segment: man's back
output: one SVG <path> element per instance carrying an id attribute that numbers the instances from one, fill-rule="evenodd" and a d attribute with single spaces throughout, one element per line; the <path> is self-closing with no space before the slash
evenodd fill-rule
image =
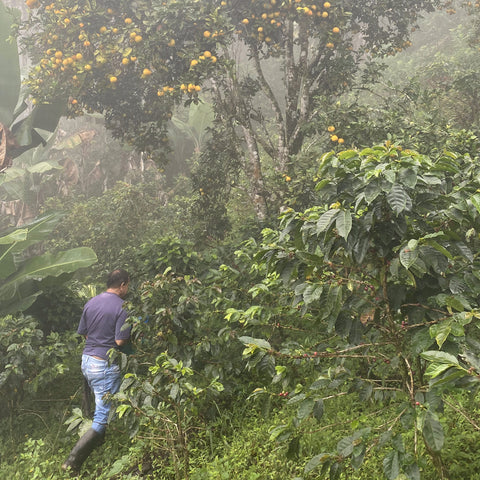
<path id="1" fill-rule="evenodd" d="M 96 356 L 104 359 L 108 359 L 107 351 L 117 346 L 115 340 L 125 339 L 129 339 L 129 328 L 121 330 L 127 317 L 127 313 L 123 309 L 123 299 L 114 293 L 108 292 L 104 292 L 89 300 L 85 306 L 77 332 L 82 335 L 86 335 L 86 341 L 83 353 L 87 355 Z"/>

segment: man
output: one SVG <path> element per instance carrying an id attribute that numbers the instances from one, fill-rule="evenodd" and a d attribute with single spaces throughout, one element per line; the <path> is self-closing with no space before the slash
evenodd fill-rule
<path id="1" fill-rule="evenodd" d="M 123 303 L 129 287 L 129 275 L 124 269 L 116 269 L 107 278 L 107 290 L 88 301 L 85 306 L 82 314 L 77 332 L 86 338 L 85 346 L 83 352 L 81 370 L 95 396 L 95 409 L 92 426 L 78 441 L 70 453 L 69 457 L 61 467 L 65 470 L 71 469 L 77 472 L 85 460 L 95 447 L 103 442 L 111 406 L 107 396 L 116 393 L 119 389 L 121 381 L 121 373 L 118 365 L 109 362 L 109 350 L 125 345 L 128 341 L 130 336 L 130 329 L 125 323 L 128 314 L 123 308 Z"/>

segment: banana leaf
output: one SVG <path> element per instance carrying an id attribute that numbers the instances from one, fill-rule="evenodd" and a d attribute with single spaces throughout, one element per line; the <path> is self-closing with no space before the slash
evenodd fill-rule
<path id="1" fill-rule="evenodd" d="M 21 268 L 0 283 L 0 315 L 4 315 L 28 308 L 34 302 L 36 298 L 41 293 L 38 282 L 47 277 L 59 277 L 66 273 L 72 273 L 81 268 L 89 267 L 98 260 L 93 250 L 87 247 L 79 247 L 67 251 L 59 252 L 54 254 L 48 253 L 28 259 L 22 264 Z"/>

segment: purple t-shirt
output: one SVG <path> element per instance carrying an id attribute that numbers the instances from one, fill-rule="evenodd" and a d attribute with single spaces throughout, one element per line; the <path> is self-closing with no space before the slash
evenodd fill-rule
<path id="1" fill-rule="evenodd" d="M 99 357 L 108 360 L 107 352 L 112 348 L 117 348 L 116 340 L 127 340 L 130 336 L 130 327 L 124 326 L 125 321 L 128 315 L 122 307 L 124 300 L 114 293 L 108 292 L 104 292 L 88 301 L 84 307 L 77 332 L 78 333 L 87 337 L 84 349 L 83 354 Z"/>

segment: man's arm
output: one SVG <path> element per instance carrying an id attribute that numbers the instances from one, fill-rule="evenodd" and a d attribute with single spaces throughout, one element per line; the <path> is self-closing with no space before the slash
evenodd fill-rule
<path id="1" fill-rule="evenodd" d="M 115 341 L 118 346 L 122 346 L 126 344 L 129 340 L 130 339 L 115 339 Z"/>

